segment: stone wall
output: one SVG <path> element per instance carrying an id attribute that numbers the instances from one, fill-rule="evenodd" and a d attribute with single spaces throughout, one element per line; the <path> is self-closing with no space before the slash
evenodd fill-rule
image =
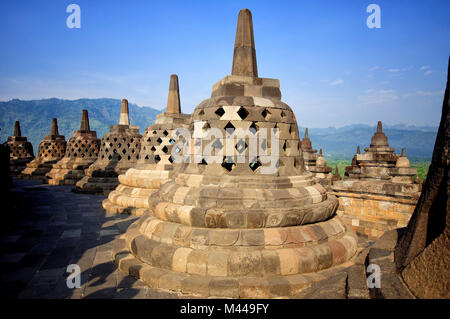
<path id="1" fill-rule="evenodd" d="M 370 239 L 377 239 L 385 232 L 389 230 L 406 226 L 414 210 L 416 202 L 415 200 L 407 199 L 395 198 L 388 196 L 384 196 L 365 194 L 340 193 L 338 198 L 339 200 L 339 207 L 337 213 L 346 224 L 352 227 L 358 235 Z"/>

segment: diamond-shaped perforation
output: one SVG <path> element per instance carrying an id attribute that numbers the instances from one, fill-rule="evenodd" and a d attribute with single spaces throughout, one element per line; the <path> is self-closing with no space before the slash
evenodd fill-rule
<path id="1" fill-rule="evenodd" d="M 240 108 L 237 112 L 237 113 L 242 120 L 245 120 L 247 117 L 249 113 L 244 107 L 240 107 Z"/>
<path id="2" fill-rule="evenodd" d="M 215 114 L 216 114 L 220 117 L 222 117 L 225 113 L 225 109 L 224 111 L 223 107 L 219 107 L 215 112 Z"/>

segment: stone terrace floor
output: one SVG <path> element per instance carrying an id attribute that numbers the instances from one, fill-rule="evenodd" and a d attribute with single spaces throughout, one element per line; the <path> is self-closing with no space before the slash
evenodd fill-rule
<path id="1" fill-rule="evenodd" d="M 101 204 L 105 196 L 71 193 L 72 186 L 51 186 L 35 181 L 13 179 L 13 185 L 2 204 L 2 222 L 0 226 L 0 297 L 24 299 L 37 298 L 72 298 L 76 299 L 83 298 L 121 299 L 140 298 L 164 299 L 173 298 L 188 298 L 193 296 L 182 296 L 175 293 L 154 290 L 138 280 L 119 271 L 112 261 L 112 249 L 114 240 L 122 235 L 130 224 L 138 218 L 134 216 L 111 214 L 105 212 Z M 81 270 L 81 288 L 68 289 L 66 282 L 68 276 L 67 267 L 71 264 L 78 264 Z M 360 249 L 367 247 L 370 243 L 360 237 Z"/>
<path id="2" fill-rule="evenodd" d="M 118 271 L 111 259 L 112 241 L 122 234 L 131 223 L 136 220 L 135 216 L 107 214 L 103 209 L 101 203 L 105 196 L 77 194 L 71 192 L 72 186 L 49 186 L 37 181 L 26 181 L 14 179 L 12 187 L 1 210 L 3 219 L 0 228 L 0 296 L 10 298 L 149 298 L 175 298 L 175 294 L 156 291 L 147 287 L 141 282 Z M 81 289 L 67 289 L 66 280 L 69 274 L 66 270 L 69 264 L 78 264 L 81 269 Z"/>

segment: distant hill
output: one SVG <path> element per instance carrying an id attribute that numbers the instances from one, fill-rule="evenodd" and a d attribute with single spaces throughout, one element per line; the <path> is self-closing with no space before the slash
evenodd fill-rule
<path id="1" fill-rule="evenodd" d="M 0 139 L 3 143 L 14 132 L 14 121 L 20 120 L 22 132 L 32 142 L 36 153 L 38 145 L 44 135 L 48 134 L 50 130 L 51 119 L 57 116 L 60 134 L 66 135 L 66 139 L 71 137 L 74 130 L 79 129 L 82 109 L 88 109 L 91 129 L 95 130 L 100 138 L 109 131 L 109 126 L 118 123 L 121 101 L 117 99 L 104 98 L 100 99 L 89 99 L 67 100 L 53 98 L 49 99 L 25 101 L 16 99 L 5 102 L 0 102 Z M 360 124 L 356 124 L 338 128 L 334 127 L 322 128 L 309 128 L 309 136 L 315 149 L 322 148 L 327 159 L 338 159 L 342 160 L 351 159 L 356 151 L 356 147 L 359 143 L 362 152 L 370 144 L 371 138 L 376 130 L 376 126 Z M 402 147 L 406 148 L 406 154 L 410 160 L 430 160 L 432 154 L 438 127 L 419 127 L 400 124 L 393 126 L 383 125 L 383 129 L 389 139 L 390 146 L 396 149 L 397 154 L 401 152 Z M 154 122 L 156 117 L 161 111 L 148 107 L 142 107 L 129 103 L 131 125 L 139 125 L 141 133 Z M 300 127 L 300 137 L 304 137 L 304 127 Z"/>
<path id="2" fill-rule="evenodd" d="M 351 159 L 356 152 L 357 145 L 359 145 L 363 153 L 365 147 L 369 147 L 372 137 L 376 130 L 376 125 L 373 126 L 361 124 L 355 124 L 338 128 L 333 127 L 323 128 L 309 128 L 309 134 L 313 147 L 318 150 L 322 148 L 325 156 L 328 158 L 341 159 Z M 400 153 L 402 148 L 406 148 L 406 156 L 411 160 L 430 160 L 432 155 L 438 127 L 425 126 L 427 127 L 408 126 L 400 124 L 401 125 L 383 125 L 383 130 L 388 137 L 389 146 L 396 149 L 396 153 Z M 303 139 L 305 128 L 300 128 L 300 135 Z"/>
<path id="3" fill-rule="evenodd" d="M 81 114 L 81 109 L 87 109 L 89 114 L 90 124 L 91 129 L 97 131 L 97 136 L 101 138 L 105 134 L 109 131 L 109 126 L 113 124 L 118 124 L 120 114 L 121 100 L 108 98 L 92 99 L 64 100 L 62 99 L 52 98 L 50 99 L 34 100 L 26 101 L 15 99 L 5 102 L 0 102 L 0 140 L 3 142 L 14 133 L 14 122 L 19 119 L 21 126 L 22 135 L 27 136 L 28 140 L 32 142 L 36 154 L 39 143 L 45 135 L 50 133 L 51 119 L 55 117 L 58 119 L 58 125 L 60 134 L 65 135 L 67 141 L 73 134 L 74 130 L 78 130 L 80 126 Z M 161 113 L 161 111 L 148 107 L 140 107 L 135 104 L 129 103 L 130 121 L 132 125 L 138 125 L 141 133 L 150 125 L 154 122 L 157 114 Z"/>

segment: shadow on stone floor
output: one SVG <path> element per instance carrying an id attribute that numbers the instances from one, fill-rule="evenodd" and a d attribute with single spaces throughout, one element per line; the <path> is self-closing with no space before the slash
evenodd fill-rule
<path id="1" fill-rule="evenodd" d="M 133 216 L 114 215 L 108 214 L 102 209 L 101 203 L 105 196 L 101 196 L 71 193 L 70 186 L 53 186 L 43 185 L 36 181 L 15 180 L 5 204 L 5 221 L 0 227 L 0 296 L 8 298 L 130 298 L 137 297 L 146 298 L 147 290 L 140 282 L 119 272 L 111 260 L 111 250 L 114 239 L 125 231 L 125 229 L 137 218 Z M 78 289 L 67 289 L 66 279 L 70 274 L 66 271 L 69 264 L 78 264 L 81 269 L 81 279 L 82 287 Z"/>

